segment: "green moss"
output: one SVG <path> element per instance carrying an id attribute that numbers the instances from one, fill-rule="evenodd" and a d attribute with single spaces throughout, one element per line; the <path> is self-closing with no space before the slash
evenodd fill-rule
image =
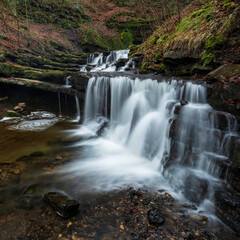
<path id="1" fill-rule="evenodd" d="M 24 67 L 17 65 L 10 64 L 4 63 L 0 63 L 0 76 L 6 77 L 17 76 L 21 77 L 24 76 Z"/>
<path id="2" fill-rule="evenodd" d="M 148 67 L 149 62 L 148 64 L 148 62 L 144 62 L 141 67 L 140 73 L 145 74 L 149 72 Z"/>
<path id="3" fill-rule="evenodd" d="M 210 53 L 208 53 L 204 55 L 203 56 L 201 59 L 203 62 L 203 63 L 204 68 L 207 64 L 208 65 L 212 63 L 215 63 L 216 61 L 214 54 Z"/>
<path id="4" fill-rule="evenodd" d="M 27 78 L 37 80 L 49 81 L 53 82 L 62 83 L 64 82 L 67 75 L 67 73 L 66 71 L 54 70 L 42 70 L 40 71 L 36 69 L 29 69 L 24 71 L 24 77 Z"/>
<path id="5" fill-rule="evenodd" d="M 125 47 L 127 48 L 131 45 L 133 44 L 133 40 L 134 38 L 132 33 L 131 30 L 127 29 L 124 29 L 122 33 L 121 34 L 121 39 Z"/>
<path id="6" fill-rule="evenodd" d="M 218 33 L 212 36 L 208 39 L 205 47 L 207 48 L 205 49 L 214 49 L 221 46 L 226 42 L 227 38 L 220 32 L 221 33 Z"/>
<path id="7" fill-rule="evenodd" d="M 157 38 L 155 37 L 153 37 L 150 42 L 152 46 L 156 44 L 157 40 Z"/>
<path id="8" fill-rule="evenodd" d="M 27 1 L 28 11 L 28 15 L 29 19 L 39 23 L 51 23 L 56 24 L 66 29 L 75 29 L 81 27 L 82 23 L 87 22 L 91 20 L 90 16 L 86 15 L 83 8 L 79 3 L 75 3 L 71 0 L 71 1 L 67 0 L 63 1 L 53 1 L 47 0 L 49 1 L 41 1 L 41 3 L 34 1 Z M 19 17 L 25 19 L 25 6 L 21 1 L 17 1 L 16 9 Z"/>
<path id="9" fill-rule="evenodd" d="M 22 116 L 18 113 L 14 111 L 10 111 L 6 113 L 6 117 L 20 117 Z"/>

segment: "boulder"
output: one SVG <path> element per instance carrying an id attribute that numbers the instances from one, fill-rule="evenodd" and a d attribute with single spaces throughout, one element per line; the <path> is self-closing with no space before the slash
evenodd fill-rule
<path id="1" fill-rule="evenodd" d="M 53 209 L 58 215 L 64 218 L 67 218 L 76 215 L 78 212 L 79 207 L 79 203 L 75 200 L 70 200 L 67 196 L 57 192 L 50 192 L 46 194 L 45 193 L 44 199 Z"/>
<path id="2" fill-rule="evenodd" d="M 237 75 L 240 75 L 240 64 L 224 64 L 215 70 L 209 73 L 206 78 L 207 78 L 208 81 L 221 81 L 227 79 L 225 78 L 230 78 Z"/>

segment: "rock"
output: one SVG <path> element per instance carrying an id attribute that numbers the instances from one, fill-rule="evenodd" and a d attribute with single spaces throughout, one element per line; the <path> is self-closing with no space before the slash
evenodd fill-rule
<path id="1" fill-rule="evenodd" d="M 50 192 L 46 194 L 45 193 L 44 199 L 54 210 L 58 215 L 64 218 L 68 218 L 69 217 L 77 214 L 79 207 L 79 203 L 75 200 L 71 200 L 66 196 L 60 193 L 54 192 Z"/>
<path id="2" fill-rule="evenodd" d="M 235 195 L 232 193 L 227 189 L 220 189 L 215 192 L 216 214 L 225 224 L 233 230 L 240 236 L 240 224 L 239 226 L 240 218 L 240 205 L 239 194 Z"/>
<path id="3" fill-rule="evenodd" d="M 116 62 L 115 66 L 116 64 L 116 71 L 120 70 L 118 69 L 120 68 L 124 66 L 125 66 L 125 65 L 128 61 L 128 59 L 120 59 Z"/>
<path id="4" fill-rule="evenodd" d="M 183 100 L 180 101 L 181 106 L 187 105 L 189 103 L 187 101 Z"/>
<path id="5" fill-rule="evenodd" d="M 184 194 L 186 198 L 190 201 L 198 204 L 202 202 L 206 197 L 208 193 L 208 181 L 205 179 L 200 178 L 192 174 L 191 174 L 186 178 L 184 186 Z"/>
<path id="6" fill-rule="evenodd" d="M 24 103 L 18 103 L 18 107 L 22 108 L 26 108 L 26 104 Z"/>
<path id="7" fill-rule="evenodd" d="M 164 216 L 162 215 L 158 209 L 154 208 L 148 211 L 148 217 L 149 223 L 153 225 L 160 226 L 164 224 L 165 220 Z"/>
<path id="8" fill-rule="evenodd" d="M 19 169 L 12 169 L 11 172 L 12 173 L 17 175 L 21 173 Z"/>
<path id="9" fill-rule="evenodd" d="M 225 78 L 230 78 L 232 77 L 240 74 L 240 64 L 224 64 L 215 70 L 211 72 L 207 75 L 206 79 L 210 81 L 221 81 L 227 79 Z"/>
<path id="10" fill-rule="evenodd" d="M 55 160 L 63 160 L 63 157 L 61 155 L 57 155 L 59 156 L 56 156 Z"/>
<path id="11" fill-rule="evenodd" d="M 18 106 L 17 106 L 15 106 L 13 110 L 19 112 L 24 110 L 20 107 Z"/>
<path id="12" fill-rule="evenodd" d="M 28 186 L 26 190 L 25 190 L 23 194 L 26 196 L 33 196 L 42 198 L 44 195 L 45 190 L 45 186 L 40 184 L 35 184 Z"/>
<path id="13" fill-rule="evenodd" d="M 197 214 L 191 214 L 189 215 L 191 219 L 198 221 L 207 221 L 208 219 L 206 216 Z"/>

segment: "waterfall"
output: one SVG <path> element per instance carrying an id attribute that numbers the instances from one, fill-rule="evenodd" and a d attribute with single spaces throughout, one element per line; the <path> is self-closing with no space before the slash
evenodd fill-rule
<path id="1" fill-rule="evenodd" d="M 109 55 L 104 55 L 103 53 L 95 54 L 90 54 L 87 59 L 87 64 L 81 67 L 80 70 L 82 72 L 89 72 L 87 71 L 94 72 L 112 72 L 116 71 L 116 62 L 120 59 L 128 59 L 129 50 L 121 50 L 117 51 L 113 51 L 108 54 Z M 130 65 L 130 63 L 127 64 L 125 68 L 123 67 L 121 71 L 122 71 Z"/>
<path id="2" fill-rule="evenodd" d="M 132 185 L 140 187 L 147 186 L 157 190 L 164 187 L 177 196 L 185 198 L 198 205 L 209 203 L 213 203 L 214 188 L 221 183 L 221 174 L 230 162 L 229 144 L 233 137 L 237 137 L 236 119 L 229 114 L 215 111 L 207 102 L 207 95 L 205 86 L 192 83 L 174 80 L 157 82 L 151 79 L 141 80 L 137 78 L 133 79 L 125 76 L 113 77 L 100 77 L 94 76 L 89 81 L 87 89 L 84 113 L 84 122 L 77 134 L 101 135 L 97 140 L 95 138 L 79 144 L 88 146 L 96 155 L 88 157 L 73 169 L 80 175 L 82 171 L 89 176 L 90 185 L 97 189 L 105 190 Z M 225 122 L 223 125 L 218 119 Z"/>
<path id="3" fill-rule="evenodd" d="M 71 77 L 72 76 L 67 76 L 65 81 L 65 85 L 63 85 L 63 87 L 70 88 L 71 88 L 71 85 L 69 80 Z"/>
<path id="4" fill-rule="evenodd" d="M 75 96 L 76 105 L 77 113 L 77 119 L 75 119 L 79 122 L 81 118 L 80 113 L 80 107 L 79 100 L 76 94 Z"/>

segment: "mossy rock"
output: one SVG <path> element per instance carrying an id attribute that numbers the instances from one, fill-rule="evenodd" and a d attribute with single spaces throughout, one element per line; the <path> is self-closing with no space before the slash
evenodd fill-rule
<path id="1" fill-rule="evenodd" d="M 23 77 L 24 75 L 24 67 L 17 65 L 10 64 L 4 63 L 0 63 L 0 76 L 7 77 L 15 76 L 19 77 Z"/>
<path id="2" fill-rule="evenodd" d="M 14 111 L 10 111 L 10 110 L 6 113 L 6 117 L 21 117 L 21 114 L 18 113 Z"/>
<path id="3" fill-rule="evenodd" d="M 36 69 L 31 69 L 24 71 L 24 77 L 27 78 L 37 80 L 48 81 L 53 82 L 62 83 L 65 81 L 67 74 L 67 72 L 66 71 L 54 70 L 42 70 L 40 71 Z"/>

